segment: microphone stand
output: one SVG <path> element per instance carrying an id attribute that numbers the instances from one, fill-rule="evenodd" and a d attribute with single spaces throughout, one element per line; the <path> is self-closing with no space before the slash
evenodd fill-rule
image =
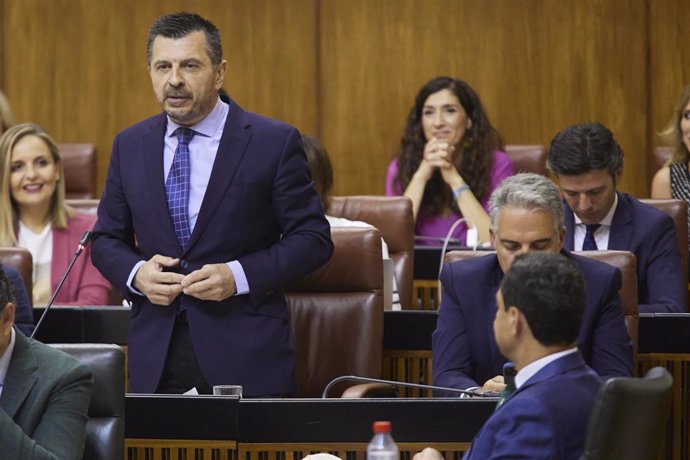
<path id="1" fill-rule="evenodd" d="M 322 394 L 322 399 L 327 399 L 330 389 L 335 385 L 341 382 L 347 382 L 376 383 L 385 384 L 397 387 L 397 386 L 429 390 L 435 390 L 446 391 L 476 397 L 495 397 L 500 396 L 494 392 L 486 392 L 482 393 L 477 390 L 463 390 L 452 388 L 402 382 L 371 378 L 350 375 L 348 376 L 340 376 L 330 381 L 325 388 Z"/>
<path id="2" fill-rule="evenodd" d="M 76 250 L 72 259 L 51 297 L 34 329 L 34 330 L 30 337 L 33 338 L 36 334 L 46 315 L 53 304 L 57 295 L 58 294 L 77 259 L 89 243 L 91 236 L 91 231 L 85 231 L 80 240 Z"/>

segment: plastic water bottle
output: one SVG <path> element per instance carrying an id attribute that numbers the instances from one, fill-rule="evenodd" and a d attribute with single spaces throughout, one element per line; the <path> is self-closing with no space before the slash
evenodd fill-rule
<path id="1" fill-rule="evenodd" d="M 377 421 L 373 423 L 373 431 L 374 435 L 367 449 L 367 460 L 399 460 L 399 452 L 398 447 L 391 435 L 391 423 L 388 421 Z"/>

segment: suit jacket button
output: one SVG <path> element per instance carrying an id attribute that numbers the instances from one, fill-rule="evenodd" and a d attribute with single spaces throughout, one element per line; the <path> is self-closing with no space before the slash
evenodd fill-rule
<path id="1" fill-rule="evenodd" d="M 188 261 L 187 261 L 183 259 L 183 260 L 180 261 L 180 266 L 182 269 L 186 269 L 189 265 Z"/>

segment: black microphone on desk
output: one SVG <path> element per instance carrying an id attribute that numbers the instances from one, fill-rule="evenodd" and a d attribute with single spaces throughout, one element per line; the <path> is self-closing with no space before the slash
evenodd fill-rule
<path id="1" fill-rule="evenodd" d="M 91 231 L 85 231 L 78 244 L 77 248 L 71 261 L 63 275 L 51 297 L 34 329 L 33 333 L 31 334 L 31 338 L 34 338 L 46 315 L 54 302 L 56 297 L 73 267 L 77 259 L 89 243 L 91 236 Z"/>
<path id="2" fill-rule="evenodd" d="M 330 389 L 335 385 L 341 382 L 381 383 L 397 387 L 415 388 L 419 389 L 445 391 L 475 397 L 495 397 L 499 396 L 498 393 L 490 392 L 481 392 L 478 390 L 462 390 L 454 388 L 427 385 L 372 378 L 351 375 L 347 376 L 340 376 L 330 381 L 326 386 L 322 394 L 322 399 L 327 399 Z"/>

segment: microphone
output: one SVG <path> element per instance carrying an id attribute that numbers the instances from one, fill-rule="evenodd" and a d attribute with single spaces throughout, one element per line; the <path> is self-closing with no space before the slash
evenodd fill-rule
<path id="1" fill-rule="evenodd" d="M 49 310 L 54 302 L 56 297 L 63 285 L 67 277 L 71 271 L 76 261 L 88 244 L 91 238 L 91 231 L 86 230 L 82 236 L 78 244 L 77 248 L 71 261 L 58 284 L 35 327 L 33 332 L 30 337 L 34 338 Z"/>
<path id="2" fill-rule="evenodd" d="M 415 388 L 420 389 L 446 391 L 474 397 L 496 397 L 499 395 L 494 392 L 481 392 L 478 390 L 462 390 L 454 388 L 427 385 L 372 378 L 349 375 L 347 376 L 340 376 L 330 381 L 326 386 L 322 394 L 322 399 L 327 399 L 330 389 L 335 385 L 341 382 L 381 383 L 397 387 Z"/>

